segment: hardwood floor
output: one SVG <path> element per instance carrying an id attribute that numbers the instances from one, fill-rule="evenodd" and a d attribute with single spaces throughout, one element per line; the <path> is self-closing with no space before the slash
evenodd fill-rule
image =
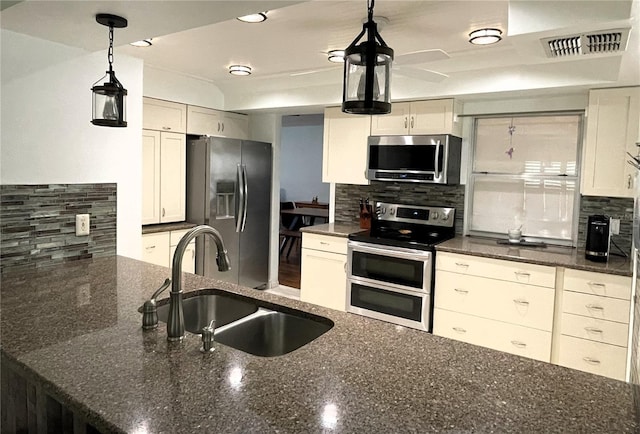
<path id="1" fill-rule="evenodd" d="M 301 265 L 300 256 L 300 249 L 299 245 L 294 245 L 288 258 L 286 256 L 288 245 L 287 246 L 280 256 L 279 265 L 279 271 L 278 278 L 280 285 L 283 285 L 295 288 L 300 288 L 300 263 Z"/>

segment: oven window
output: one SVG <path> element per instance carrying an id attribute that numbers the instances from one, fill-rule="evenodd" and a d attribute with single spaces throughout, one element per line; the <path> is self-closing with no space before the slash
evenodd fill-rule
<path id="1" fill-rule="evenodd" d="M 428 145 L 385 146 L 380 145 L 369 147 L 369 169 L 374 170 L 410 170 L 431 172 L 435 171 L 434 162 L 436 146 Z M 439 171 L 442 170 L 442 156 L 443 152 L 440 152 L 439 167 Z"/>
<path id="2" fill-rule="evenodd" d="M 424 270 L 424 262 L 421 260 L 413 260 L 361 252 L 354 250 L 352 254 L 352 275 L 360 277 L 419 289 L 423 288 Z"/>
<path id="3" fill-rule="evenodd" d="M 353 306 L 410 320 L 421 322 L 423 297 L 419 296 L 409 295 L 388 290 L 351 283 L 351 306 Z"/>

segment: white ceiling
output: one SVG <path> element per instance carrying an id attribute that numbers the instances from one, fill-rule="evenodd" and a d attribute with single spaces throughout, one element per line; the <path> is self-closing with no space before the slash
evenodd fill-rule
<path id="1" fill-rule="evenodd" d="M 338 102 L 341 92 L 341 67 L 327 62 L 327 50 L 345 48 L 360 31 L 367 7 L 366 0 L 263 1 L 27 1 L 4 5 L 1 14 L 2 28 L 92 51 L 104 50 L 107 40 L 106 29 L 94 22 L 94 14 L 101 12 L 122 15 L 130 21 L 127 29 L 115 29 L 116 67 L 118 53 L 143 58 L 146 66 L 202 79 L 215 84 L 225 95 L 225 109 L 243 110 L 286 106 L 325 105 Z M 389 22 L 379 31 L 387 44 L 393 48 L 400 64 L 403 54 L 435 49 L 444 50 L 450 58 L 401 66 L 393 75 L 392 98 L 400 99 L 461 95 L 484 95 L 498 92 L 557 91 L 561 89 L 568 92 L 590 88 L 640 84 L 639 0 L 569 1 L 519 0 L 446 0 L 423 1 L 377 0 L 374 15 L 386 17 Z M 562 36 L 621 27 L 631 28 L 628 49 L 619 54 L 589 55 L 568 59 L 547 59 L 539 39 L 551 36 Z M 467 41 L 469 31 L 480 27 L 495 27 L 503 30 L 504 40 L 492 46 L 473 46 Z M 233 18 L 239 14 L 268 10 L 268 20 L 260 24 L 245 24 Z M 232 63 L 252 66 L 253 74 L 248 77 L 230 76 L 227 69 Z M 134 48 L 126 43 L 149 37 L 154 37 L 152 48 Z M 422 69 L 442 74 L 441 80 L 423 80 L 415 77 Z"/>

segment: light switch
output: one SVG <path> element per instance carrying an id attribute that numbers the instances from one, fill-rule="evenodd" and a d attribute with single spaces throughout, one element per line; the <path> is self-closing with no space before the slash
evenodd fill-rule
<path id="1" fill-rule="evenodd" d="M 90 234 L 90 214 L 77 214 L 76 217 L 76 236 L 84 236 Z"/>

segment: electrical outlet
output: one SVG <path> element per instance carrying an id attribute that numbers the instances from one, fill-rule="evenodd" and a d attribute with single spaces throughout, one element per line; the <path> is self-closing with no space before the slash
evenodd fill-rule
<path id="1" fill-rule="evenodd" d="M 90 234 L 90 214 L 77 214 L 76 217 L 76 236 L 84 236 Z"/>
<path id="2" fill-rule="evenodd" d="M 614 235 L 618 235 L 620 230 L 620 219 L 611 219 L 611 233 Z"/>

